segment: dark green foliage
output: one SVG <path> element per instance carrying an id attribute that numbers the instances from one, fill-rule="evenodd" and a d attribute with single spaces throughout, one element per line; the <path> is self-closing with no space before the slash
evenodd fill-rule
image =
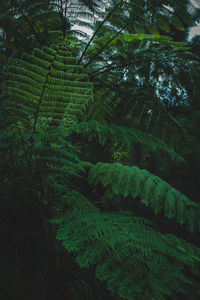
<path id="1" fill-rule="evenodd" d="M 8 68 L 7 76 L 2 86 L 3 90 L 2 96 L 3 100 L 2 110 L 5 121 L 2 125 L 4 127 L 1 137 L 2 148 L 7 151 L 7 156 L 3 158 L 2 163 L 4 167 L 9 162 L 8 174 L 15 172 L 26 172 L 23 176 L 27 176 L 27 171 L 33 178 L 42 176 L 44 181 L 43 173 L 55 172 L 62 174 L 68 173 L 75 174 L 77 167 L 76 162 L 80 161 L 73 153 L 73 148 L 66 140 L 66 127 L 73 123 L 83 112 L 86 106 L 92 99 L 92 85 L 87 82 L 87 75 L 81 73 L 81 67 L 76 68 L 76 59 L 70 56 L 70 52 L 66 51 L 63 45 L 50 48 L 44 47 L 42 51 L 36 48 L 33 55 L 24 54 L 21 60 L 17 61 L 15 65 Z M 28 169 L 24 166 L 27 165 Z"/>
<path id="2" fill-rule="evenodd" d="M 111 188 L 110 192 L 114 195 L 122 195 L 126 197 L 130 195 L 135 199 L 138 195 L 141 199 L 141 202 L 147 206 L 150 206 L 156 215 L 157 214 L 162 211 L 166 217 L 171 218 L 175 217 L 178 223 L 182 224 L 186 223 L 190 230 L 194 231 L 195 228 L 199 230 L 200 228 L 199 218 L 200 210 L 200 206 L 196 203 L 192 202 L 185 196 L 158 177 L 150 173 L 146 170 L 140 169 L 135 166 L 131 167 L 123 165 L 119 163 L 114 163 L 112 164 L 99 162 L 90 169 L 88 180 L 91 183 L 96 185 L 100 183 L 105 187 Z"/>
<path id="3" fill-rule="evenodd" d="M 175 298 L 177 290 L 184 292 L 192 282 L 184 275 L 183 269 L 190 268 L 200 263 L 200 250 L 196 247 L 172 235 L 163 235 L 153 229 L 148 221 L 142 218 L 130 217 L 115 213 L 93 213 L 89 211 L 74 210 L 68 212 L 63 220 L 63 224 L 58 232 L 57 239 L 62 240 L 65 248 L 69 251 L 75 251 L 79 253 L 76 259 L 77 263 L 82 267 L 89 267 L 92 265 L 98 265 L 95 274 L 102 281 L 106 280 L 108 289 L 119 294 L 124 299 L 165 299 L 161 297 L 166 295 Z"/>
<path id="4" fill-rule="evenodd" d="M 194 265 L 199 262 L 199 249 L 172 235 L 162 235 L 149 220 L 120 213 L 101 213 L 101 209 L 106 210 L 108 200 L 116 196 L 123 197 L 129 201 L 138 201 L 138 196 L 142 204 L 150 206 L 155 214 L 161 213 L 168 218 L 175 218 L 179 224 L 186 224 L 192 232 L 199 227 L 199 206 L 160 178 L 143 169 L 133 166 L 126 166 L 119 163 L 106 163 L 98 162 L 95 166 L 88 162 L 81 162 L 77 155 L 78 149 L 73 143 L 73 138 L 69 143 L 68 138 L 78 134 L 83 139 L 87 138 L 89 144 L 96 138 L 100 145 L 105 146 L 109 140 L 112 144 L 124 144 L 126 150 L 136 143 L 142 144 L 149 149 L 156 151 L 160 149 L 168 153 L 171 158 L 178 161 L 184 160 L 158 138 L 139 130 L 113 124 L 109 125 L 93 121 L 76 123 L 92 100 L 92 84 L 88 82 L 88 76 L 82 72 L 82 67 L 76 64 L 76 60 L 62 43 L 51 48 L 35 49 L 33 55 L 23 53 L 22 60 L 16 60 L 14 65 L 8 67 L 5 80 L 2 86 L 3 111 L 1 142 L 1 149 L 6 152 L 6 157 L 2 151 L 1 162 L 4 177 L 2 195 L 5 202 L 11 203 L 15 200 L 29 198 L 32 206 L 50 206 L 55 209 L 55 198 L 59 201 L 57 208 L 60 212 L 57 219 L 51 221 L 60 225 L 57 238 L 63 240 L 63 244 L 68 251 L 78 251 L 76 260 L 81 267 L 88 267 L 92 265 L 98 265 L 96 272 L 97 278 L 107 281 L 107 287 L 114 294 L 126 299 L 145 299 L 149 294 L 151 299 L 156 298 L 161 299 L 166 295 L 174 299 L 178 293 L 187 293 L 195 282 L 193 277 Z M 105 189 L 99 193 L 94 189 L 89 192 L 88 187 L 92 185 L 98 186 L 100 182 Z M 89 172 L 86 183 L 84 172 Z M 67 209 L 73 209 L 72 211 L 65 213 Z M 77 207 L 83 211 L 76 211 Z"/>
<path id="5" fill-rule="evenodd" d="M 130 147 L 133 142 L 142 144 L 146 146 L 150 150 L 156 151 L 157 149 L 161 149 L 167 152 L 173 160 L 178 161 L 184 161 L 184 159 L 167 146 L 163 141 L 149 134 L 134 128 L 128 128 L 124 126 L 117 126 L 113 124 L 107 124 L 98 122 L 93 120 L 86 122 L 82 122 L 70 128 L 69 129 L 69 134 L 78 134 L 84 137 L 91 139 L 97 139 L 100 145 L 104 146 L 107 141 L 111 141 L 112 144 L 117 143 L 119 144 L 122 143 L 126 144 L 126 151 Z"/>
<path id="6" fill-rule="evenodd" d="M 10 115 L 13 124 L 16 109 L 23 120 L 28 118 L 27 123 L 28 128 L 33 127 L 33 133 L 41 130 L 40 127 L 48 127 L 49 124 L 56 125 L 72 123 L 77 120 L 77 116 L 81 115 L 89 101 L 92 100 L 91 84 L 87 83 L 87 76 L 81 74 L 82 67 L 76 65 L 76 59 L 70 56 L 69 52 L 64 52 L 65 47 L 59 46 L 53 49 L 45 47 L 41 50 L 36 48 L 33 55 L 24 54 L 21 60 L 17 61 L 15 66 L 8 67 L 7 79 L 4 83 L 4 90 L 3 97 L 8 97 L 4 104 L 6 111 L 13 111 Z M 68 80 L 66 85 L 64 80 Z M 17 115 L 18 122 L 20 120 Z M 80 80 L 84 82 L 79 83 Z"/>
<path id="7" fill-rule="evenodd" d="M 2 299 L 36 299 L 40 300 L 91 299 L 133 299 L 140 300 L 199 299 L 200 292 L 199 281 L 200 273 L 199 210 L 199 128 L 198 79 L 199 59 L 197 49 L 183 42 L 189 28 L 198 18 L 198 14 L 188 12 L 188 1 L 110 1 L 104 13 L 104 2 L 83 0 L 63 1 L 30 0 L 20 1 L 12 0 L 1 4 L 0 23 L 1 98 L 0 111 L 0 174 L 1 178 L 0 189 L 0 229 L 1 239 L 0 280 L 4 285 L 0 290 Z M 74 24 L 93 29 L 94 34 L 87 44 L 87 34 L 73 28 Z M 103 18 L 95 21 L 96 16 Z M 78 34 L 82 40 L 77 39 Z"/>
<path id="8" fill-rule="evenodd" d="M 45 224 L 45 219 L 51 217 L 55 204 L 55 199 L 59 200 L 69 181 L 70 176 L 79 176 L 79 172 L 83 169 L 77 164 L 80 160 L 75 153 L 75 148 L 67 140 L 67 126 L 77 119 L 88 104 L 92 99 L 92 84 L 88 82 L 87 74 L 81 74 L 81 67 L 76 68 L 76 58 L 71 57 L 71 54 L 63 44 L 51 48 L 35 49 L 34 55 L 23 54 L 22 60 L 16 60 L 14 65 L 9 66 L 2 88 L 1 98 L 2 104 L 1 126 L 2 130 L 0 135 L 1 149 L 0 161 L 1 167 L 1 201 L 3 227 L 1 231 L 7 231 L 7 235 L 11 236 L 10 221 L 14 230 L 14 236 L 16 236 L 12 242 L 12 250 L 6 254 L 6 250 L 2 249 L 2 255 L 7 257 L 6 261 L 12 260 L 11 256 L 15 256 L 15 251 L 19 252 L 19 265 L 15 266 L 20 274 L 16 278 L 20 285 L 28 285 L 27 290 L 38 284 L 40 291 L 40 296 L 48 299 L 56 297 L 51 281 L 60 271 L 54 255 L 55 249 L 54 243 L 49 245 L 52 234 Z M 31 257 L 36 250 L 37 260 L 31 264 Z M 34 278 L 25 275 L 29 267 L 32 271 Z M 10 209 L 12 212 L 10 217 L 5 217 Z M 7 244 L 7 238 L 3 237 L 3 243 Z M 7 266 L 9 273 L 12 277 L 12 270 Z M 63 298 L 66 292 L 60 292 Z M 40 279 L 45 279 L 45 286 Z M 5 297 L 10 293 L 5 291 Z M 26 293 L 22 291 L 22 297 Z"/>
<path id="9" fill-rule="evenodd" d="M 76 209 L 77 207 L 84 210 L 85 211 L 97 213 L 99 210 L 95 205 L 79 192 L 76 190 L 67 190 L 67 191 L 60 199 L 63 204 L 68 208 L 72 209 L 72 208 Z M 57 220 L 58 223 L 62 223 L 62 217 L 59 218 L 54 220 L 55 224 Z"/>

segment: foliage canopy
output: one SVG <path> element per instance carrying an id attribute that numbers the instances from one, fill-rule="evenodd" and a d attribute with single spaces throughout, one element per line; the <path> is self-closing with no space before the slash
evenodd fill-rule
<path id="1" fill-rule="evenodd" d="M 1 267 L 2 299 L 95 299 L 182 299 L 187 296 L 194 300 L 200 297 L 199 277 L 200 257 L 199 232 L 200 228 L 199 177 L 200 158 L 199 128 L 200 124 L 199 85 L 200 55 L 198 49 L 198 37 L 189 43 L 186 38 L 189 28 L 199 21 L 199 10 L 192 9 L 189 1 L 173 1 L 125 0 L 111 1 L 105 6 L 104 1 L 70 0 L 55 0 L 20 1 L 12 0 L 1 4 L 0 25 L 1 95 L 0 117 L 1 131 L 0 135 L 1 193 L 1 227 L 2 245 L 0 263 Z M 83 31 L 73 28 L 73 24 L 93 30 L 91 38 Z"/>

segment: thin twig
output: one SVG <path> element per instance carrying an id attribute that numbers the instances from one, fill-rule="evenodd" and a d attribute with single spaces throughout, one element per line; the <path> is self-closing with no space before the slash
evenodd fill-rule
<path id="1" fill-rule="evenodd" d="M 122 4 L 123 4 L 124 0 L 121 0 L 113 9 L 104 19 L 100 24 L 97 29 L 94 33 L 90 40 L 86 46 L 78 62 L 79 65 L 86 52 L 88 48 L 98 32 L 99 32 L 100 29 L 103 25 L 110 17 L 118 7 Z"/>
<path id="2" fill-rule="evenodd" d="M 97 55 L 94 55 L 84 67 L 85 70 L 95 58 L 104 51 L 104 50 L 117 36 L 125 29 L 123 28 L 121 29 L 119 29 L 121 30 L 117 32 L 104 46 L 100 49 L 99 50 L 96 54 Z"/>

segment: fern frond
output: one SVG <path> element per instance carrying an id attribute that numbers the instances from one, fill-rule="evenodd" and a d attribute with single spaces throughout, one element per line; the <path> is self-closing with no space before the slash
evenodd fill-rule
<path id="1" fill-rule="evenodd" d="M 59 181 L 62 176 L 79 176 L 78 172 L 84 170 L 77 164 L 80 160 L 74 153 L 74 148 L 66 141 L 67 133 L 67 127 L 76 121 L 82 114 L 89 102 L 93 100 L 92 89 L 92 84 L 88 82 L 88 76 L 82 73 L 82 66 L 77 65 L 77 59 L 73 57 L 64 44 L 54 45 L 50 48 L 45 46 L 41 49 L 35 49 L 32 55 L 24 53 L 21 60 L 15 61 L 15 64 L 10 65 L 6 74 L 6 79 L 2 86 L 2 94 L 3 102 L 2 106 L 4 125 L 8 133 L 12 133 L 12 142 L 9 134 L 2 138 L 2 145 L 8 154 L 2 161 L 3 166 L 10 160 L 5 176 L 9 176 L 17 169 L 15 176 L 29 176 L 20 174 L 19 165 L 25 174 L 32 173 L 35 182 L 40 178 L 36 189 L 43 184 L 43 181 L 51 180 L 56 177 Z M 29 171 L 26 170 L 28 165 Z"/>
<path id="2" fill-rule="evenodd" d="M 187 197 L 164 181 L 160 178 L 143 169 L 140 169 L 135 166 L 131 167 L 123 165 L 119 163 L 114 163 L 112 164 L 99 162 L 90 169 L 88 179 L 89 183 L 96 184 L 100 183 L 105 187 L 111 187 L 113 195 L 121 195 L 125 197 L 130 196 L 134 197 L 139 196 L 141 200 L 141 202 L 147 206 L 151 207 L 155 214 L 162 212 L 167 218 L 175 218 L 179 224 L 186 224 L 192 233 L 195 229 L 200 230 L 199 215 L 200 211 L 200 207 L 197 203 L 193 202 Z"/>
<path id="3" fill-rule="evenodd" d="M 99 144 L 104 145 L 106 141 L 110 141 L 114 144 L 115 143 L 119 143 L 124 142 L 127 148 L 128 148 L 132 142 L 140 143 L 148 146 L 151 150 L 155 151 L 157 149 L 161 149 L 167 152 L 173 160 L 179 161 L 183 161 L 185 160 L 172 149 L 165 144 L 162 140 L 151 135 L 143 131 L 133 128 L 128 128 L 123 126 L 119 126 L 112 124 L 110 125 L 93 120 L 86 122 L 82 122 L 73 126 L 69 128 L 69 133 L 70 135 L 74 133 L 78 134 L 89 139 L 93 138 L 98 140 Z"/>
<path id="4" fill-rule="evenodd" d="M 33 55 L 24 53 L 21 60 L 17 61 L 17 65 L 8 67 L 7 79 L 4 83 L 3 88 L 3 95 L 7 100 L 4 101 L 4 107 L 12 122 L 16 122 L 19 114 L 25 117 L 29 120 L 29 128 L 33 126 L 33 132 L 38 131 L 43 117 L 47 118 L 50 117 L 48 124 L 67 124 L 76 121 L 85 109 L 86 105 L 92 100 L 92 85 L 88 82 L 88 78 L 86 74 L 82 74 L 83 67 L 76 64 L 76 58 L 72 57 L 70 52 L 66 50 L 64 46 L 60 45 L 53 48 L 43 47 L 43 49 L 35 49 Z"/>
<path id="5" fill-rule="evenodd" d="M 199 262 L 200 258 L 200 249 L 171 235 L 163 235 L 149 226 L 140 221 L 140 218 L 124 216 L 117 213 L 108 214 L 102 213 L 86 212 L 82 210 L 73 210 L 67 212 L 63 223 L 58 231 L 57 239 L 62 240 L 65 248 L 69 251 L 75 251 L 79 253 L 75 260 L 82 268 L 97 265 L 96 272 L 96 277 L 103 281 L 107 280 L 107 288 L 121 297 L 127 299 L 153 299 L 156 295 L 162 298 L 165 296 L 175 297 L 177 292 L 181 292 L 187 290 L 187 286 L 191 284 L 190 280 L 184 275 L 184 268 L 189 268 Z M 174 245 L 172 240 L 176 240 Z"/>
<path id="6" fill-rule="evenodd" d="M 99 211 L 99 209 L 89 200 L 82 194 L 76 190 L 68 190 L 60 197 L 59 202 L 61 202 L 63 206 L 69 209 L 76 209 L 77 207 L 82 210 L 92 213 L 98 213 Z M 62 214 L 59 214 L 49 222 L 60 225 L 66 222 L 66 214 L 64 213 L 60 213 Z"/>

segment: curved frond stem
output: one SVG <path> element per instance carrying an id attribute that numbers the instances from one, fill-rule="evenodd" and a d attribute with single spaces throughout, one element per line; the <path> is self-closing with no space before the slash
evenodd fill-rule
<path id="1" fill-rule="evenodd" d="M 125 29 L 123 28 L 121 29 L 119 29 L 121 30 L 117 32 L 102 48 L 98 49 L 100 50 L 96 53 L 97 54 L 93 56 L 85 66 L 84 64 L 84 69 L 85 69 L 98 57 L 111 42 Z"/>
<path id="2" fill-rule="evenodd" d="M 102 74 L 105 73 L 109 72 L 109 71 L 121 68 L 126 68 L 132 65 L 135 65 L 136 62 L 147 62 L 142 60 L 138 60 L 130 63 L 128 63 L 119 65 L 115 65 L 114 67 L 114 63 L 107 66 L 104 66 L 90 73 L 87 74 L 91 77 L 89 78 L 93 78 Z M 103 70 L 105 71 L 102 72 L 98 72 L 100 71 Z M 105 68 L 107 70 L 104 70 Z"/>
<path id="3" fill-rule="evenodd" d="M 41 47 L 43 44 L 43 42 L 40 38 L 37 31 L 34 26 L 29 19 L 28 16 L 26 16 L 23 10 L 18 3 L 17 7 L 19 12 L 23 17 L 24 19 L 30 27 L 32 31 L 40 45 Z"/>

